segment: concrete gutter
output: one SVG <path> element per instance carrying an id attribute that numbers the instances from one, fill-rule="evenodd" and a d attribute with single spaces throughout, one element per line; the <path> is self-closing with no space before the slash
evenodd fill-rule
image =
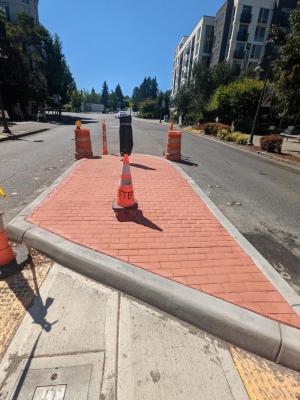
<path id="1" fill-rule="evenodd" d="M 300 330 L 282 324 L 217 298 L 185 286 L 137 267 L 71 242 L 59 236 L 27 222 L 26 218 L 70 172 L 74 168 L 74 164 L 44 193 L 8 224 L 9 239 L 19 242 L 23 241 L 28 245 L 42 252 L 57 262 L 90 278 L 123 292 L 162 310 L 178 318 L 210 333 L 234 345 L 295 370 L 300 371 Z M 205 198 L 196 184 L 179 169 L 202 199 Z M 233 230 L 229 232 L 240 242 L 246 241 L 239 232 Z M 223 216 L 212 203 L 207 205 L 215 215 Z M 251 251 L 253 260 L 258 255 Z M 236 229 L 229 225 L 230 229 Z M 295 300 L 292 296 L 289 300 Z"/>

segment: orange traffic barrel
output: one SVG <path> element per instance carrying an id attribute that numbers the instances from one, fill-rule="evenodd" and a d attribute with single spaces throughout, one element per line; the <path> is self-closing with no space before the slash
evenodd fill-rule
<path id="1" fill-rule="evenodd" d="M 75 154 L 75 159 L 78 160 L 85 158 L 93 158 L 92 146 L 91 142 L 90 131 L 89 129 L 75 129 L 75 143 L 76 147 Z"/>
<path id="2" fill-rule="evenodd" d="M 3 215 L 1 211 L 0 213 L 0 268 L 6 266 L 11 263 L 15 260 L 15 256 L 10 245 L 9 244 L 6 232 L 4 228 Z"/>
<path id="3" fill-rule="evenodd" d="M 180 131 L 174 131 L 174 130 L 168 132 L 168 139 L 167 148 L 165 154 L 166 158 L 169 160 L 176 161 L 180 161 L 181 159 L 181 142 L 182 132 Z"/>
<path id="4" fill-rule="evenodd" d="M 113 209 L 116 211 L 126 210 L 133 209 L 137 209 L 138 206 L 135 200 L 133 187 L 130 169 L 129 158 L 128 154 L 125 154 L 123 160 L 122 173 L 117 193 L 116 199 L 113 204 Z"/>

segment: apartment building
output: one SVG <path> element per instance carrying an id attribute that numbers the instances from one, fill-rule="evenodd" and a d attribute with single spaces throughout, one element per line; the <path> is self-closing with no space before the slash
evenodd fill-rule
<path id="1" fill-rule="evenodd" d="M 214 35 L 214 28 L 215 18 L 213 17 L 203 16 L 193 31 L 190 36 L 184 36 L 181 40 L 175 51 L 173 66 L 172 93 L 173 97 L 181 87 L 190 81 L 193 67 L 199 61 L 203 62 L 209 65 L 212 50 Z"/>
<path id="2" fill-rule="evenodd" d="M 27 14 L 31 16 L 35 19 L 36 22 L 38 22 L 38 2 L 39 0 L 0 0 L 0 8 L 5 12 L 6 16 L 9 21 L 14 21 L 19 13 L 23 13 Z"/>
<path id="3" fill-rule="evenodd" d="M 265 56 L 275 49 L 270 48 L 267 42 L 271 25 L 275 24 L 288 29 L 289 23 L 289 16 L 291 12 L 297 6 L 297 0 L 226 0 L 217 12 L 215 17 L 203 17 L 191 35 L 183 38 L 175 52 L 173 69 L 172 94 L 174 97 L 180 87 L 189 82 L 191 74 L 191 69 L 196 61 L 202 61 L 212 66 L 216 65 L 221 62 L 227 62 L 241 71 L 246 69 L 250 66 L 254 66 L 265 59 Z M 201 38 L 202 42 L 209 40 L 209 45 L 201 47 L 202 52 L 196 53 L 196 44 L 197 32 L 206 21 L 209 21 L 205 24 L 212 27 L 208 32 L 209 39 L 206 38 L 202 28 Z M 212 44 L 210 36 L 212 30 L 214 33 L 214 39 Z M 203 52 L 204 49 L 207 53 Z"/>

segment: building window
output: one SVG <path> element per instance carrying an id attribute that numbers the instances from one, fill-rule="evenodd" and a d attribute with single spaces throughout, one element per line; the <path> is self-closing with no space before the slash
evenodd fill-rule
<path id="1" fill-rule="evenodd" d="M 213 39 L 214 35 L 214 26 L 210 25 L 206 25 L 206 29 L 205 36 L 206 39 Z"/>
<path id="2" fill-rule="evenodd" d="M 210 54 L 212 50 L 212 41 L 205 41 L 204 44 L 203 49 L 203 53 Z"/>
<path id="3" fill-rule="evenodd" d="M 237 34 L 237 41 L 241 41 L 246 42 L 248 39 L 248 25 L 240 25 L 239 30 Z"/>
<path id="4" fill-rule="evenodd" d="M 290 23 L 289 22 L 290 14 L 292 10 L 289 8 L 282 8 L 281 11 L 280 20 L 280 24 L 284 27 L 289 27 Z"/>
<path id="5" fill-rule="evenodd" d="M 31 0 L 22 0 L 22 2 L 28 5 L 29 5 L 29 1 Z"/>
<path id="6" fill-rule="evenodd" d="M 236 48 L 234 52 L 234 58 L 237 59 L 243 59 L 245 54 L 245 44 L 243 43 L 237 43 L 236 46 Z"/>
<path id="7" fill-rule="evenodd" d="M 269 9 L 261 8 L 260 11 L 258 21 L 259 23 L 263 23 L 266 24 L 268 22 L 269 14 L 270 9 L 269 11 Z"/>
<path id="8" fill-rule="evenodd" d="M 258 42 L 263 42 L 265 38 L 266 29 L 265 27 L 261 27 L 257 26 L 256 28 L 254 40 Z"/>
<path id="9" fill-rule="evenodd" d="M 206 55 L 202 56 L 202 63 L 208 66 L 209 66 L 210 62 L 210 56 L 204 56 Z"/>
<path id="10" fill-rule="evenodd" d="M 240 19 L 241 22 L 247 23 L 251 23 L 252 19 L 252 6 L 244 5 L 242 11 Z"/>
<path id="11" fill-rule="evenodd" d="M 260 45 L 253 45 L 252 48 L 251 54 L 251 58 L 258 59 L 262 58 L 261 57 L 262 51 L 262 46 Z"/>

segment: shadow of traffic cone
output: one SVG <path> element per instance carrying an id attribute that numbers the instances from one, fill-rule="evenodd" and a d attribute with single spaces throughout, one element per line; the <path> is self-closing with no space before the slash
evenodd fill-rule
<path id="1" fill-rule="evenodd" d="M 121 178 L 117 194 L 116 199 L 113 203 L 113 207 L 112 207 L 115 212 L 118 212 L 130 210 L 134 210 L 138 209 L 138 205 L 136 201 L 135 201 L 132 181 L 130 169 L 129 158 L 128 154 L 124 154 Z"/>
<path id="2" fill-rule="evenodd" d="M 8 241 L 8 238 L 4 227 L 3 214 L 0 210 L 0 279 L 8 278 L 7 277 L 22 270 L 30 258 L 26 246 L 22 245 L 16 246 L 13 250 Z"/>
<path id="3" fill-rule="evenodd" d="M 105 155 L 108 155 L 107 138 L 106 131 L 106 123 L 104 120 L 102 123 L 103 140 L 103 153 L 101 154 Z"/>

